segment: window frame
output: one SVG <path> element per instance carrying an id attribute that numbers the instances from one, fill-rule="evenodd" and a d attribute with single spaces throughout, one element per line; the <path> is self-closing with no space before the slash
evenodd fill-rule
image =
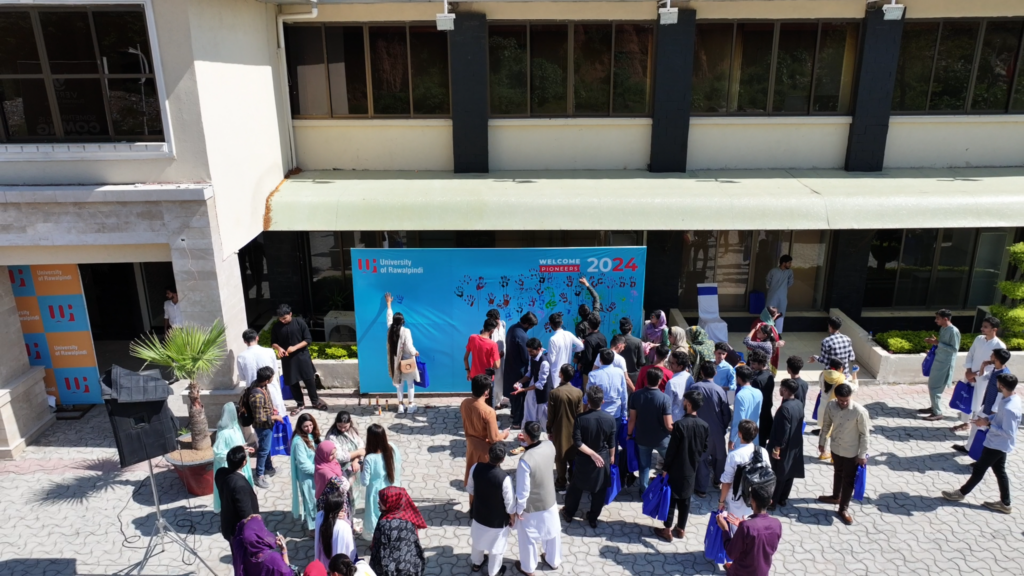
<path id="1" fill-rule="evenodd" d="M 438 31 L 445 34 L 448 51 L 448 82 L 449 114 L 415 114 L 414 109 L 414 101 L 410 27 L 432 27 L 437 25 L 432 21 L 402 21 L 357 22 L 335 21 L 306 22 L 289 22 L 284 29 L 302 27 L 319 27 L 321 32 L 321 42 L 323 53 L 323 68 L 325 80 L 327 105 L 330 112 L 328 115 L 304 115 L 292 113 L 289 100 L 289 113 L 294 120 L 329 120 L 333 119 L 354 120 L 393 119 L 450 119 L 452 115 L 451 54 L 450 36 L 446 32 Z M 327 51 L 326 26 L 345 27 L 360 27 L 363 32 L 364 64 L 366 73 L 367 102 L 368 114 L 334 114 Z M 407 76 L 407 88 L 409 96 L 409 114 L 375 114 L 374 107 L 369 31 L 370 27 L 401 27 L 405 29 Z M 290 78 L 285 78 L 286 82 L 290 83 Z"/>
<path id="2" fill-rule="evenodd" d="M 488 119 L 556 118 L 560 119 L 581 118 L 585 119 L 608 118 L 651 118 L 653 114 L 653 92 L 658 26 L 656 20 L 560 20 L 488 20 L 487 67 L 487 89 Z M 613 28 L 610 52 L 609 97 L 608 114 L 583 113 L 574 113 L 574 38 L 576 25 L 609 25 Z M 526 74 L 527 112 L 523 114 L 496 114 L 491 111 L 490 84 L 491 77 L 490 58 L 490 26 L 526 26 Z M 531 61 L 532 51 L 530 29 L 531 25 L 546 26 L 563 25 L 568 27 L 567 44 L 567 93 L 565 114 L 532 114 L 532 78 Z M 616 25 L 646 25 L 652 28 L 647 67 L 647 90 L 645 106 L 646 110 L 644 114 L 614 112 L 615 67 L 614 57 L 615 53 Z"/>
<path id="3" fill-rule="evenodd" d="M 98 0 L 83 4 L 69 0 L 56 0 L 40 6 L 28 4 L 0 4 L 0 12 L 29 12 L 40 63 L 40 73 L 0 75 L 0 80 L 37 79 L 43 81 L 55 129 L 54 136 L 28 139 L 11 139 L 4 122 L 0 122 L 0 151 L 10 148 L 44 146 L 120 145 L 138 143 L 143 145 L 130 153 L 132 157 L 151 156 L 174 156 L 171 126 L 151 0 Z M 103 72 L 93 13 L 111 11 L 125 12 L 136 11 L 141 12 L 145 21 L 150 60 L 148 73 L 130 74 L 111 74 Z M 55 74 L 51 72 L 39 18 L 41 12 L 86 12 L 88 16 L 94 56 L 97 67 L 97 73 Z M 160 110 L 163 134 L 155 136 L 143 136 L 139 135 L 119 136 L 115 134 L 107 80 L 134 79 L 153 79 Z M 108 132 L 105 139 L 69 136 L 65 135 L 53 83 L 54 77 L 72 79 L 99 79 Z M 160 152 L 145 144 L 162 144 Z M 111 152 L 110 148 L 104 146 L 98 154 Z M 27 156 L 19 159 L 38 159 Z"/>
<path id="4" fill-rule="evenodd" d="M 732 26 L 732 36 L 730 46 L 729 71 L 726 96 L 726 112 L 699 112 L 690 110 L 690 115 L 696 117 L 795 117 L 816 116 L 835 117 L 852 116 L 856 106 L 856 84 L 861 66 L 861 49 L 864 38 L 864 20 L 851 18 L 795 19 L 765 19 L 698 19 L 695 25 L 708 24 L 728 24 Z M 822 24 L 858 24 L 857 45 L 855 49 L 857 56 L 853 71 L 855 84 L 851 88 L 849 112 L 817 112 L 813 111 L 817 76 L 817 67 L 821 45 Z M 743 24 L 764 24 L 771 23 L 774 27 L 771 59 L 766 107 L 765 112 L 750 112 L 728 111 L 728 105 L 731 100 L 738 25 Z M 773 112 L 777 63 L 781 28 L 783 24 L 806 24 L 812 23 L 817 25 L 815 48 L 811 64 L 810 87 L 807 112 Z"/>
<path id="5" fill-rule="evenodd" d="M 927 94 L 925 111 L 899 111 L 890 109 L 891 116 L 931 116 L 998 115 L 1024 114 L 1024 110 L 1013 111 L 1012 108 L 1016 85 L 1020 74 L 1021 59 L 1024 55 L 1024 16 L 1006 16 L 1002 17 L 966 17 L 944 18 L 925 18 L 906 20 L 906 22 L 921 23 L 939 23 L 939 28 L 937 33 Z M 964 109 L 948 111 L 930 111 L 930 105 L 944 23 L 954 23 L 979 22 L 979 27 L 974 49 L 972 66 Z M 1010 80 L 1006 105 L 1002 111 L 985 110 L 977 111 L 972 109 L 976 81 L 985 34 L 989 22 L 1020 22 L 1022 31 L 1018 41 L 1017 58 L 1013 76 Z M 901 42 L 901 57 L 903 47 Z"/>

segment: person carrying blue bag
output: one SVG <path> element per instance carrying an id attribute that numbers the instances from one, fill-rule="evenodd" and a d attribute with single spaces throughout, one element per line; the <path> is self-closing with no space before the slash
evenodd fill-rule
<path id="1" fill-rule="evenodd" d="M 993 406 L 994 412 L 992 416 L 977 419 L 973 423 L 981 428 L 988 426 L 988 431 L 985 437 L 982 452 L 974 466 L 970 478 L 959 490 L 942 492 L 942 497 L 952 501 L 962 501 L 980 482 L 991 467 L 996 477 L 1000 494 L 1000 500 L 982 503 L 984 507 L 1009 515 L 1012 511 L 1009 480 L 1005 468 L 1007 456 L 1015 450 L 1016 436 L 1022 417 L 1022 401 L 1015 393 L 1018 382 L 1017 377 L 1011 374 L 1003 373 L 998 376 L 996 381 L 999 397 Z"/>
<path id="2" fill-rule="evenodd" d="M 597 386 L 590 386 L 586 392 L 587 411 L 576 418 L 573 433 L 573 442 L 577 452 L 574 464 L 573 474 L 565 496 L 565 504 L 561 511 L 562 518 L 570 524 L 578 509 L 583 492 L 589 492 L 591 496 L 590 509 L 586 517 L 592 529 L 597 527 L 597 520 L 606 502 L 606 493 L 609 487 L 610 469 L 615 463 L 616 433 L 616 422 L 613 416 L 603 411 L 601 407 L 605 399 L 603 389 Z"/>
<path id="3" fill-rule="evenodd" d="M 721 532 L 725 555 L 731 561 L 726 574 L 748 576 L 768 576 L 772 563 L 772 559 L 777 550 L 782 534 L 782 526 L 780 521 L 768 515 L 766 509 L 771 499 L 771 487 L 767 485 L 755 485 L 750 488 L 750 504 L 753 514 L 738 523 L 733 531 L 725 514 L 719 514 L 715 519 Z M 707 541 L 705 555 L 708 555 Z"/>
<path id="4" fill-rule="evenodd" d="M 657 475 L 649 484 L 642 496 L 642 514 L 661 521 L 665 521 L 668 516 L 671 499 L 671 489 L 668 483 L 667 475 Z"/>
<path id="5" fill-rule="evenodd" d="M 942 396 L 946 388 L 952 384 L 954 366 L 959 349 L 961 337 L 960 331 L 952 323 L 952 312 L 947 309 L 940 309 L 935 314 L 935 322 L 940 328 L 938 336 L 926 338 L 925 342 L 936 347 L 934 359 L 928 378 L 928 383 L 931 405 L 927 408 L 918 409 L 918 413 L 925 414 L 924 419 L 930 421 L 937 421 L 942 419 Z"/>
<path id="6" fill-rule="evenodd" d="M 697 412 L 703 404 L 704 400 L 703 394 L 696 390 L 688 390 L 683 397 L 684 416 L 674 423 L 664 461 L 663 474 L 667 479 L 671 492 L 668 514 L 664 521 L 664 528 L 654 528 L 655 535 L 667 542 L 684 537 L 690 509 L 691 499 L 694 489 L 697 470 L 701 459 L 708 446 L 709 426 L 697 416 Z M 678 510 L 678 521 L 672 529 L 673 516 Z"/>
<path id="7" fill-rule="evenodd" d="M 720 484 L 720 479 L 725 467 L 727 457 L 726 436 L 730 428 L 732 417 L 732 412 L 724 389 L 712 381 L 716 370 L 714 362 L 704 361 L 696 368 L 699 380 L 689 389 L 700 391 L 703 397 L 703 402 L 696 415 L 709 426 L 708 446 L 699 464 L 695 480 L 694 493 L 701 498 L 706 497 L 710 484 L 717 488 Z"/>

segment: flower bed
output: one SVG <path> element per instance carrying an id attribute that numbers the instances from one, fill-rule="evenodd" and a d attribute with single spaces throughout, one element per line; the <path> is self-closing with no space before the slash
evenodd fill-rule
<path id="1" fill-rule="evenodd" d="M 931 346 L 925 342 L 925 338 L 936 335 L 939 331 L 892 331 L 884 332 L 874 336 L 875 342 L 888 352 L 892 354 L 916 354 L 928 352 Z M 1014 351 L 1024 350 L 1024 338 L 1014 337 L 1002 339 L 1009 350 Z M 969 333 L 961 334 L 960 351 L 967 352 L 979 334 Z"/>
<path id="2" fill-rule="evenodd" d="M 314 342 L 309 347 L 310 353 L 313 360 L 354 360 L 358 358 L 357 346 L 326 342 Z M 258 342 L 262 346 L 267 347 L 271 347 L 271 328 L 278 321 L 275 319 L 265 327 L 263 331 L 260 333 Z"/>

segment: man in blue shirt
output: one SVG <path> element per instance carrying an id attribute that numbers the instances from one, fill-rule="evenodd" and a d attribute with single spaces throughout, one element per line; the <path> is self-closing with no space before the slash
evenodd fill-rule
<path id="1" fill-rule="evenodd" d="M 993 407 L 999 395 L 997 387 L 997 379 L 1000 374 L 1009 374 L 1010 370 L 1006 365 L 1010 359 L 1011 354 L 1006 348 L 994 350 L 990 355 L 990 359 L 982 364 L 982 372 L 986 366 L 992 365 L 993 369 L 986 372 L 980 377 L 980 381 L 986 383 L 975 388 L 976 393 L 982 392 L 981 408 L 971 415 L 972 420 L 982 416 L 989 416 L 993 414 Z M 977 426 L 971 425 L 967 442 L 962 452 L 968 452 L 973 443 L 978 430 Z"/>
<path id="2" fill-rule="evenodd" d="M 1014 393 L 1018 380 L 1015 375 L 1003 373 L 996 378 L 996 382 L 1000 396 L 993 407 L 995 411 L 991 417 L 983 417 L 972 422 L 979 427 L 989 426 L 981 456 L 974 465 L 972 475 L 958 491 L 943 491 L 941 496 L 952 501 L 962 501 L 980 482 L 990 467 L 996 476 L 1000 494 L 1000 501 L 983 502 L 984 507 L 1006 514 L 1012 513 L 1009 482 L 1005 468 L 1006 458 L 1015 448 L 1016 434 L 1022 418 L 1022 400 Z"/>
<path id="3" fill-rule="evenodd" d="M 762 393 L 750 385 L 753 380 L 753 371 L 747 366 L 740 366 L 735 369 L 738 388 L 736 394 L 731 427 L 729 447 L 730 452 L 740 445 L 739 434 L 739 423 L 743 420 L 759 421 L 763 400 Z M 753 440 L 754 445 L 759 445 L 759 436 Z"/>
<path id="4" fill-rule="evenodd" d="M 725 359 L 731 348 L 726 342 L 720 342 L 715 344 L 715 361 L 717 372 L 714 378 L 714 382 L 726 390 L 730 400 L 730 404 L 734 401 L 736 388 L 736 369 L 731 365 Z"/>
<path id="5" fill-rule="evenodd" d="M 599 352 L 600 366 L 595 366 L 590 375 L 588 386 L 598 386 L 604 391 L 604 401 L 601 410 L 612 415 L 619 424 L 627 418 L 626 398 L 627 394 L 625 374 L 622 370 L 614 366 L 615 352 L 608 348 L 604 348 Z"/>

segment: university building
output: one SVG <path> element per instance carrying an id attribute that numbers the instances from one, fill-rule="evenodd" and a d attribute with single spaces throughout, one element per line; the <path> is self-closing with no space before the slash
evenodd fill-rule
<path id="1" fill-rule="evenodd" d="M 999 301 L 996 283 L 1010 275 L 1006 247 L 1024 237 L 1024 79 L 1019 71 L 1024 33 L 1024 4 L 1013 0 L 902 0 L 903 12 L 860 0 L 698 0 L 674 3 L 676 21 L 663 24 L 652 1 L 486 1 L 453 3 L 454 30 L 436 29 L 442 2 L 195 0 L 122 0 L 23 2 L 0 0 L 0 266 L 77 265 L 100 370 L 124 355 L 125 342 L 148 330 L 162 331 L 164 288 L 176 284 L 185 321 L 225 321 L 232 351 L 241 351 L 241 330 L 265 325 L 277 303 L 287 302 L 310 321 L 317 339 L 350 339 L 352 248 L 648 246 L 645 308 L 678 309 L 694 323 L 697 283 L 718 282 L 722 314 L 737 330 L 749 324 L 749 305 L 783 252 L 795 258 L 787 330 L 822 330 L 828 309 L 839 308 L 868 328 L 927 327 L 934 308 L 953 308 L 969 327 L 976 308 Z M 34 390 L 47 375 L 21 354 L 21 324 L 13 294 L 0 291 L 0 387 Z M 211 405 L 235 397 L 231 363 L 209 384 Z"/>

